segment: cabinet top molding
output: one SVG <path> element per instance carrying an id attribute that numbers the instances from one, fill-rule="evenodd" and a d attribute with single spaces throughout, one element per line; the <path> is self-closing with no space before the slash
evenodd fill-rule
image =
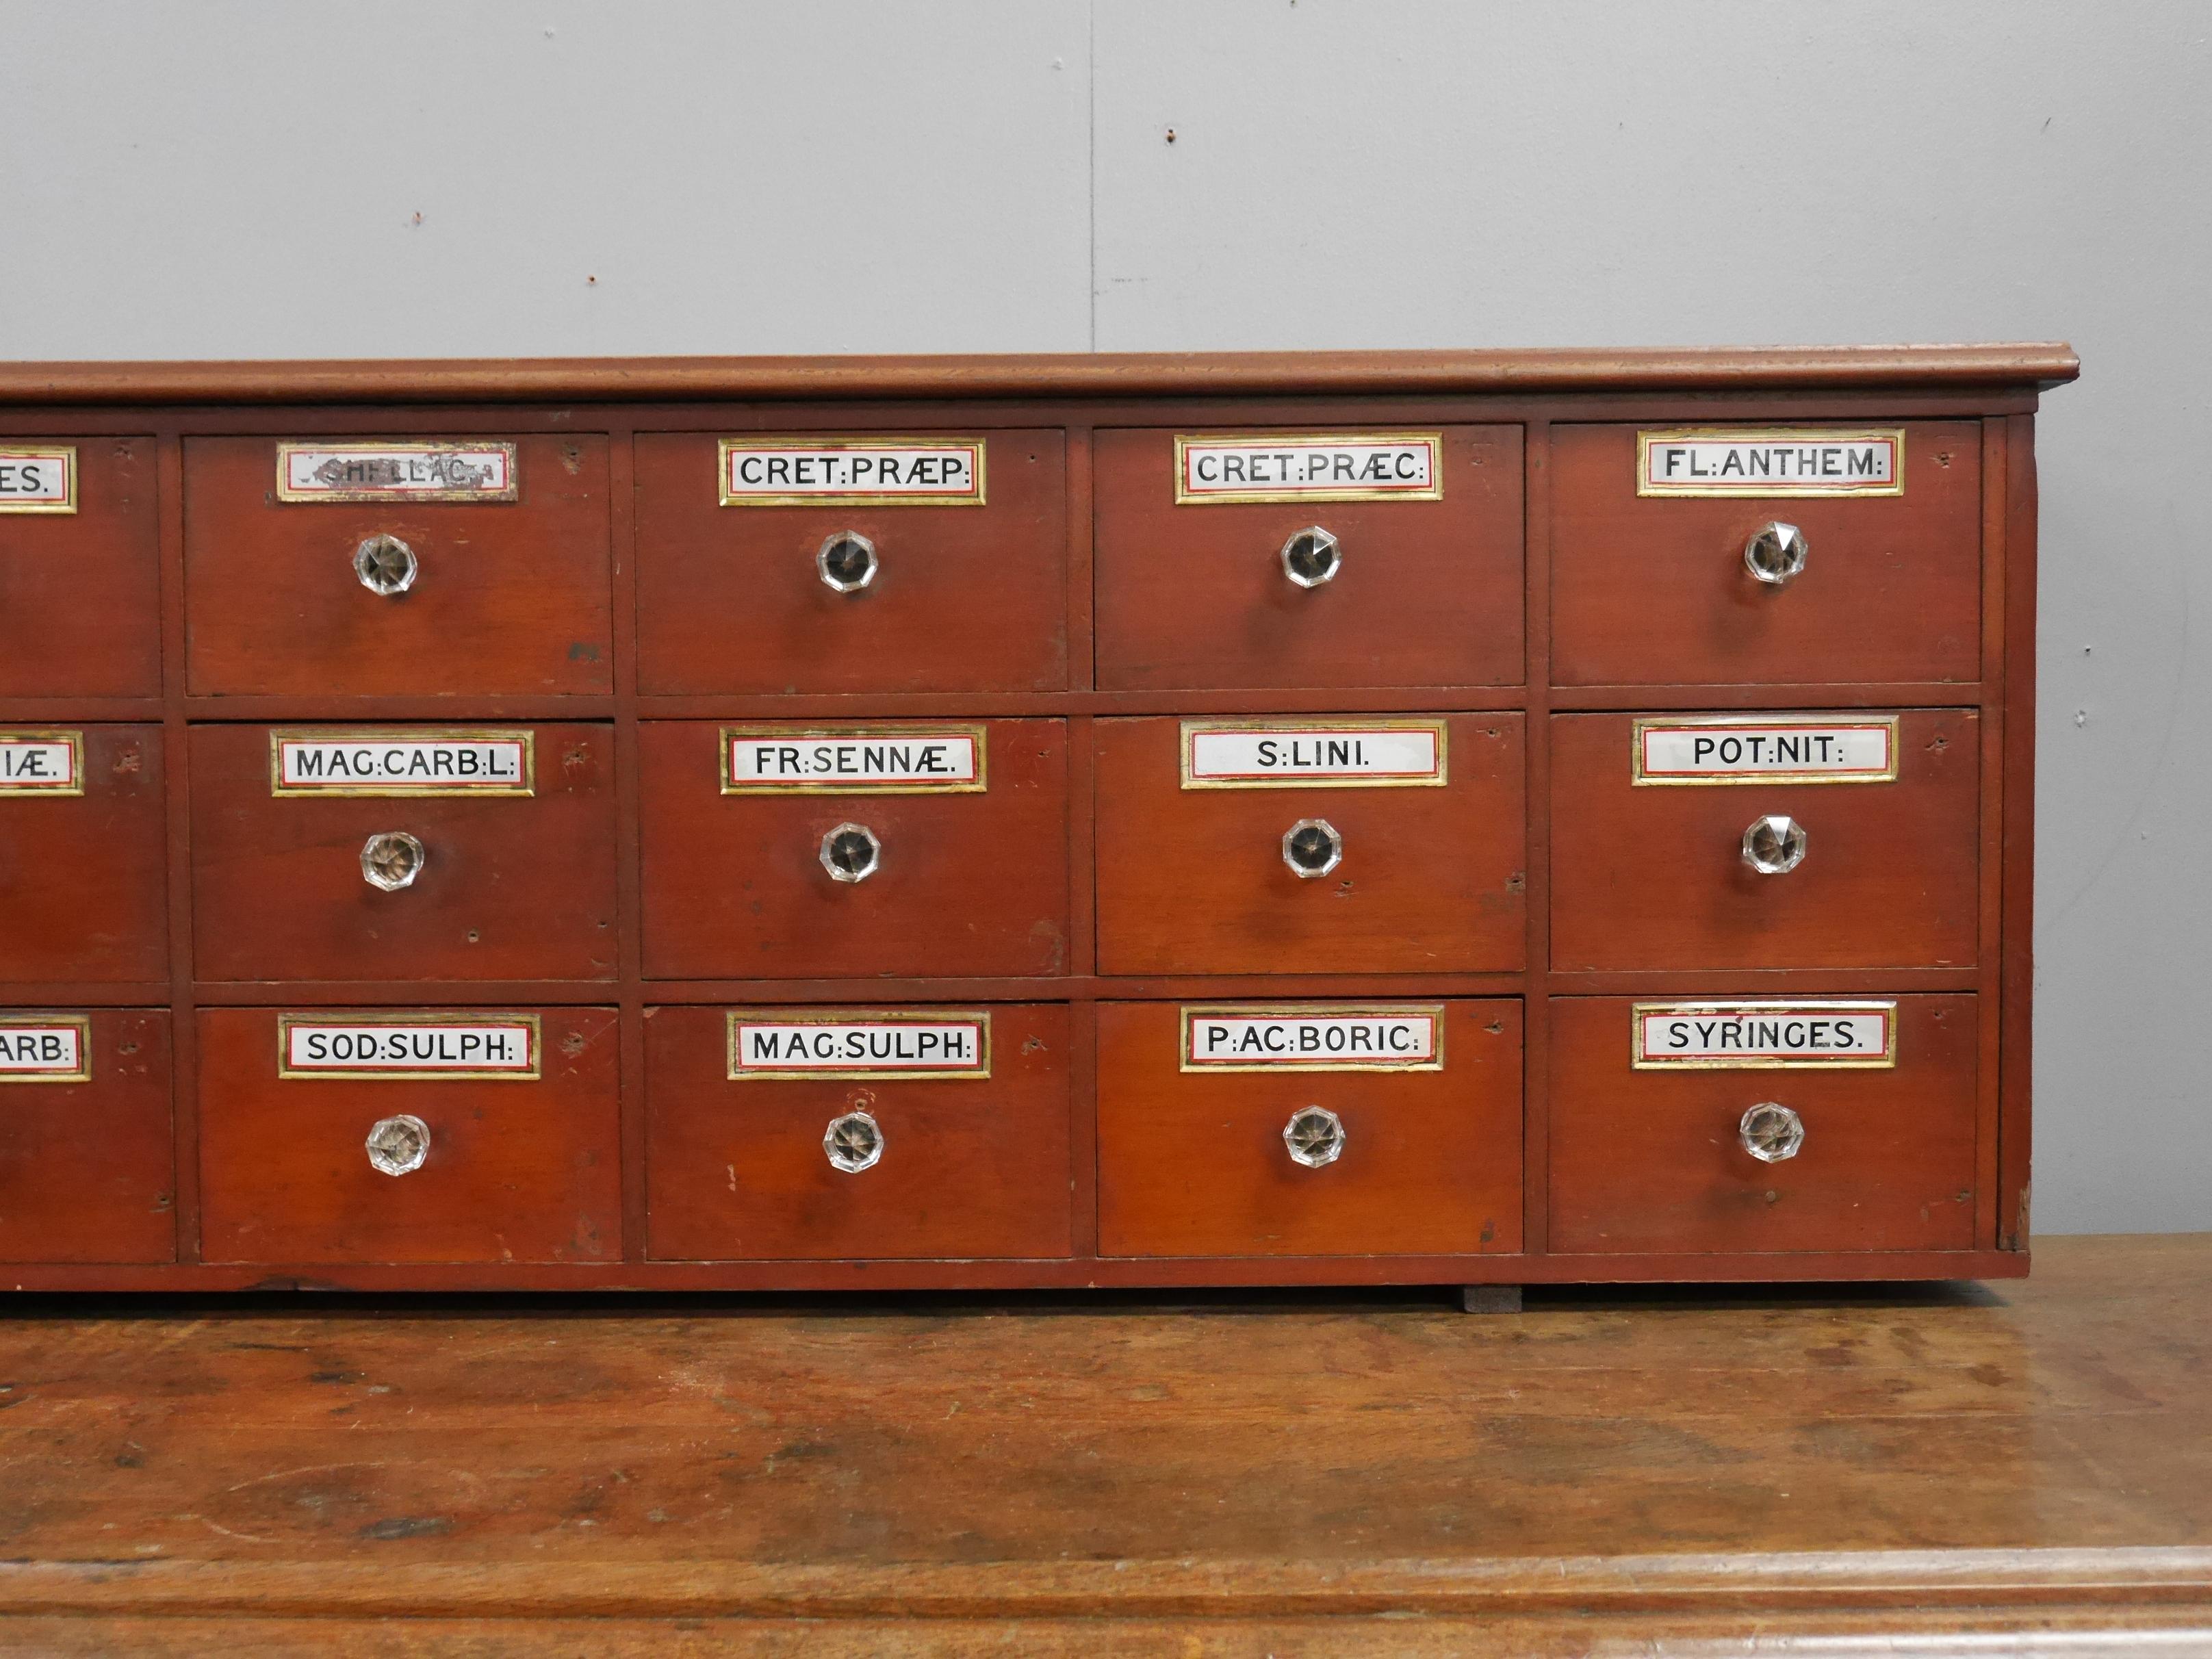
<path id="1" fill-rule="evenodd" d="M 1660 392 L 2053 386 L 2076 378 L 2080 360 L 2065 343 L 1793 347 L 927 356 L 22 362 L 0 363 L 0 404 L 508 403 L 1211 396 L 1500 393 L 1637 390 Z"/>

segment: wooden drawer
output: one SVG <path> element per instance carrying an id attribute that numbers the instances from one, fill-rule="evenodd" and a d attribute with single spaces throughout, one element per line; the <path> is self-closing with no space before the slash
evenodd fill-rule
<path id="1" fill-rule="evenodd" d="M 175 1260 L 170 1015 L 161 1010 L 100 1009 L 59 1012 L 10 1010 L 0 1014 L 0 1262 L 152 1263 Z"/>
<path id="2" fill-rule="evenodd" d="M 1267 1060 L 1266 1042 L 1186 1038 L 1184 1006 L 1168 1003 L 1099 1004 L 1097 1114 L 1100 1253 L 1121 1256 L 1404 1255 L 1516 1252 L 1522 1246 L 1522 1009 L 1516 1000 L 1419 1004 L 1214 1005 L 1207 1013 L 1261 1028 L 1332 1018 L 1432 1022 L 1434 1069 L 1328 1069 L 1344 1061 L 1327 1057 L 1290 1064 Z M 1336 1127 L 1304 1120 L 1307 1157 L 1326 1157 L 1334 1134 L 1337 1155 L 1310 1167 L 1291 1156 L 1292 1116 L 1310 1108 L 1333 1115 Z M 1288 1037 L 1279 1046 L 1295 1058 L 1301 1040 Z M 1200 1060 L 1209 1048 L 1234 1058 Z"/>
<path id="3" fill-rule="evenodd" d="M 1905 432 L 1902 495 L 1853 496 L 1638 496 L 1638 434 L 1666 428 L 1598 425 L 1553 428 L 1553 677 L 1559 684 L 1784 684 L 1973 681 L 1980 675 L 1981 427 L 1977 422 L 1931 422 L 1881 428 Z M 1746 543 L 1770 521 L 1797 526 L 1810 548 L 1802 573 L 1779 586 L 1759 580 L 1746 566 Z"/>
<path id="4" fill-rule="evenodd" d="M 1514 713 L 1371 720 L 1301 717 L 1247 722 L 1115 718 L 1097 722 L 1098 939 L 1102 973 L 1508 971 L 1524 962 L 1523 717 Z M 1443 785 L 1376 787 L 1374 777 L 1279 774 L 1224 787 L 1193 773 L 1189 745 L 1224 728 L 1266 734 L 1286 755 L 1292 742 L 1354 740 L 1374 749 L 1392 730 L 1443 726 Z M 1341 841 L 1341 862 L 1311 878 L 1293 872 L 1285 841 L 1299 825 L 1324 826 Z"/>
<path id="5" fill-rule="evenodd" d="M 479 728 L 212 726 L 191 730 L 196 971 L 209 980 L 611 979 L 616 962 L 616 813 L 612 728 L 592 724 Z M 370 880 L 365 861 L 379 837 L 412 836 L 421 857 L 404 887 L 386 890 Z"/>
<path id="6" fill-rule="evenodd" d="M 647 1011 L 649 1254 L 661 1260 L 1064 1257 L 1071 1253 L 1068 1010 L 1058 1005 L 1016 1005 L 966 1011 L 663 1007 Z"/>
<path id="7" fill-rule="evenodd" d="M 42 697 L 154 696 L 161 693 L 161 628 L 155 441 L 143 436 L 0 441 L 0 696 Z M 10 490 L 30 476 L 29 463 L 9 458 L 58 449 L 70 452 L 66 462 L 47 453 L 38 459 L 36 494 Z M 74 511 L 26 510 L 64 489 L 73 495 Z"/>
<path id="8" fill-rule="evenodd" d="M 161 728 L 151 725 L 96 725 L 64 728 L 0 727 L 0 981 L 146 981 L 167 980 L 165 786 Z"/>
<path id="9" fill-rule="evenodd" d="M 266 438 L 204 438 L 186 441 L 185 520 L 190 689 L 197 693 L 307 695 L 602 694 L 611 692 L 611 567 L 605 440 L 584 436 L 515 439 L 514 501 L 278 500 L 280 444 Z M 387 596 L 365 586 L 354 565 L 363 541 L 385 534 L 405 542 L 419 562 L 409 590 Z"/>
<path id="10" fill-rule="evenodd" d="M 301 1011 L 305 1029 L 288 1045 L 284 1018 L 272 1009 L 221 1008 L 198 1012 L 203 1251 L 208 1261 L 288 1264 L 356 1262 L 589 1262 L 620 1259 L 617 1106 L 618 1017 L 612 1009 L 574 1008 L 441 1015 L 424 1024 L 423 1011 Z M 467 1032 L 493 1027 L 503 1033 L 535 1021 L 526 1064 L 504 1075 L 456 1075 L 469 1066 L 484 1066 L 459 1046 Z M 411 1116 L 428 1131 L 420 1167 L 395 1176 L 373 1165 L 366 1142 L 381 1121 Z M 363 1027 L 405 1028 L 400 1041 L 421 1048 L 408 1066 L 351 1056 Z M 340 1033 L 320 1054 L 311 1047 L 319 1030 Z M 283 1071 L 331 1067 L 291 1077 Z"/>
<path id="11" fill-rule="evenodd" d="M 1556 998 L 1551 1005 L 1550 1224 L 1552 1249 L 1560 1251 L 1753 1252 L 1953 1249 L 1972 1244 L 1978 1022 L 1971 994 L 1896 997 L 1893 1066 L 1867 1069 L 1706 1069 L 1690 1065 L 1639 1070 L 1632 1060 L 1636 1004 L 1628 998 Z M 1761 1104 L 1782 1105 L 1801 1119 L 1803 1141 L 1795 1155 L 1771 1164 L 1752 1155 L 1740 1141 L 1746 1112 Z M 1656 1053 L 1666 1048 L 1663 1024 L 1649 1045 Z M 1692 1040 L 1706 1049 L 1720 1046 L 1710 1034 Z M 1652 1003 L 1662 1021 L 1674 1005 Z"/>
<path id="12" fill-rule="evenodd" d="M 1224 437 L 1186 428 L 1099 432 L 1097 440 L 1096 617 L 1097 684 L 1106 690 L 1237 687 L 1304 688 L 1512 684 L 1523 677 L 1522 462 L 1518 426 L 1431 428 L 1441 440 L 1437 499 L 1330 500 L 1324 494 L 1272 500 L 1177 501 L 1178 437 Z M 1316 526 L 1335 537 L 1340 568 L 1320 586 L 1301 586 L 1286 574 L 1284 554 L 1291 537 Z"/>
<path id="13" fill-rule="evenodd" d="M 1066 513 L 1063 435 L 1054 429 L 969 432 L 961 439 L 859 440 L 843 433 L 784 441 L 803 447 L 799 455 L 764 448 L 778 440 L 744 437 L 728 459 L 713 434 L 646 434 L 636 440 L 640 688 L 649 693 L 1037 690 L 1067 684 Z M 820 467 L 931 463 L 917 447 L 981 445 L 981 503 L 924 505 L 869 495 L 769 505 L 791 482 L 765 477 L 769 464 L 807 465 L 809 483 Z M 833 587 L 824 580 L 823 550 L 847 536 L 862 538 L 873 549 L 874 568 L 863 586 Z M 747 473 L 731 481 L 745 496 L 724 507 L 719 471 L 732 461 Z"/>
<path id="14" fill-rule="evenodd" d="M 775 723 L 727 728 L 705 722 L 645 722 L 641 729 L 645 972 L 657 978 L 1017 975 L 1066 972 L 1068 901 L 1066 723 L 1058 720 L 819 726 Z M 919 789 L 883 781 L 894 759 L 927 769 L 964 741 L 981 744 L 981 760 L 957 786 L 924 775 Z M 761 793 L 723 793 L 730 766 L 750 767 L 750 750 L 732 760 L 730 742 L 766 745 L 792 767 Z M 834 879 L 824 862 L 825 848 L 841 836 L 877 842 L 876 866 L 860 880 Z M 810 770 L 824 751 L 854 759 L 863 771 Z"/>
<path id="15" fill-rule="evenodd" d="M 1719 740 L 1873 741 L 1871 728 L 1897 728 L 1881 738 L 1896 772 L 1892 781 L 1839 782 L 1848 773 L 1734 775 L 1641 783 L 1633 781 L 1640 720 L 1627 714 L 1574 714 L 1553 717 L 1553 946 L 1554 966 L 1565 969 L 1972 966 L 1978 952 L 1980 721 L 1972 710 L 1914 710 L 1894 713 L 1733 716 L 1708 728 Z M 1746 856 L 1745 836 L 1755 822 L 1774 816 L 1794 821 L 1804 836 L 1802 861 L 1784 873 L 1761 873 Z M 1655 742 L 1708 717 L 1650 716 Z"/>

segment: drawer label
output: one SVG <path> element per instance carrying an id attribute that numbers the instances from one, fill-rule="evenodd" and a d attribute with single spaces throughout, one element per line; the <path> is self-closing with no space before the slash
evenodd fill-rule
<path id="1" fill-rule="evenodd" d="M 540 1075 L 541 1025 L 537 1014 L 394 1013 L 368 1017 L 322 1013 L 286 1013 L 279 1016 L 278 1076 L 289 1079 L 323 1079 L 416 1080 L 473 1079 L 535 1079 Z"/>
<path id="2" fill-rule="evenodd" d="M 75 514 L 77 510 L 77 452 L 74 447 L 0 443 L 0 514 Z"/>
<path id="3" fill-rule="evenodd" d="M 271 731 L 270 738 L 271 794 L 279 797 L 319 795 L 394 797 L 430 795 L 531 796 L 534 792 L 534 732 L 524 729 L 461 732 Z"/>
<path id="4" fill-rule="evenodd" d="M 1724 1004 L 1691 1002 L 1638 1003 L 1632 1007 L 1632 1064 L 1636 1069 L 1692 1068 L 1728 1069 L 1881 1068 L 1896 1065 L 1896 1003 L 1893 1000 L 1822 1000 L 1812 1001 L 1755 1001 Z"/>
<path id="5" fill-rule="evenodd" d="M 336 502 L 385 501 L 513 502 L 519 497 L 515 445 L 509 443 L 373 442 L 336 445 L 285 442 L 277 446 L 277 497 L 286 502 Z"/>
<path id="6" fill-rule="evenodd" d="M 1904 492 L 1904 428 L 1723 428 L 1644 429 L 1638 432 L 1637 488 L 1639 496 L 1701 496 L 1901 495 Z"/>
<path id="7" fill-rule="evenodd" d="M 1361 1006 L 1310 1004 L 1292 1006 L 1186 1006 L 1182 1009 L 1181 1069 L 1185 1072 L 1316 1071 L 1441 1071 L 1443 1064 L 1441 1006 Z"/>
<path id="8" fill-rule="evenodd" d="M 1441 433 L 1351 434 L 1176 435 L 1176 501 L 1179 504 L 1216 502 L 1343 501 L 1390 499 L 1441 500 Z"/>
<path id="9" fill-rule="evenodd" d="M 767 793 L 840 794 L 980 793 L 987 789 L 987 732 L 980 725 L 886 727 L 762 726 L 722 728 L 721 789 L 725 794 Z"/>
<path id="10" fill-rule="evenodd" d="M 732 1080 L 822 1079 L 987 1079 L 990 1076 L 991 1016 L 988 1011 L 802 1009 L 732 1010 L 727 1016 L 727 1076 Z"/>
<path id="11" fill-rule="evenodd" d="M 83 794 L 82 735 L 81 731 L 15 730 L 0 732 L 0 795 L 35 794 L 76 796 Z"/>
<path id="12" fill-rule="evenodd" d="M 1898 719 L 1894 716 L 1804 722 L 1771 715 L 1740 717 L 1635 718 L 1632 731 L 1632 781 L 1638 785 L 1723 785 L 1769 783 L 1869 783 L 1894 781 L 1898 775 Z"/>
<path id="13" fill-rule="evenodd" d="M 1442 720 L 1376 719 L 1311 721 L 1188 720 L 1182 722 L 1182 778 L 1184 789 L 1291 787 L 1322 782 L 1337 787 L 1438 787 L 1447 782 L 1447 729 Z"/>
<path id="14" fill-rule="evenodd" d="M 90 1080 L 88 1050 L 88 1018 L 79 1015 L 0 1018 L 0 1083 L 75 1083 Z"/>
<path id="15" fill-rule="evenodd" d="M 979 438 L 878 438 L 842 440 L 779 437 L 721 440 L 720 447 L 720 502 L 721 506 L 855 505 L 981 506 L 986 499 L 986 441 Z"/>

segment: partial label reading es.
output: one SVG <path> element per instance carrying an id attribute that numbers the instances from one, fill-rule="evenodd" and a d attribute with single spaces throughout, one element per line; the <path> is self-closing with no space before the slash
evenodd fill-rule
<path id="1" fill-rule="evenodd" d="M 1638 494 L 1643 496 L 1705 496 L 1896 495 L 1904 494 L 1903 459 L 1905 434 L 1903 428 L 1849 430 L 1829 428 L 1684 428 L 1638 431 Z"/>
<path id="2" fill-rule="evenodd" d="M 1336 787 L 1441 786 L 1447 781 L 1446 727 L 1441 720 L 1324 720 L 1311 723 L 1236 720 L 1188 720 L 1182 723 L 1182 785 L 1185 789 L 1285 787 L 1324 783 Z"/>
<path id="3" fill-rule="evenodd" d="M 1893 716 L 1819 721 L 1793 720 L 1778 715 L 1681 719 L 1638 718 L 1632 724 L 1632 781 L 1637 785 L 1887 782 L 1898 777 L 1898 719 Z"/>
<path id="4" fill-rule="evenodd" d="M 731 794 L 773 793 L 840 794 L 976 793 L 986 790 L 986 731 L 981 726 L 804 728 L 766 726 L 722 729 L 722 793 Z"/>
<path id="5" fill-rule="evenodd" d="M 80 795 L 83 793 L 82 735 L 81 731 L 0 731 L 0 795 L 26 794 Z"/>
<path id="6" fill-rule="evenodd" d="M 727 1075 L 732 1080 L 819 1079 L 987 1079 L 990 1074 L 990 1014 L 987 1012 L 933 1010 L 760 1009 L 731 1011 L 727 1017 Z"/>
<path id="7" fill-rule="evenodd" d="M 1178 504 L 1297 501 L 1437 500 L 1442 497 L 1441 434 L 1310 434 L 1211 436 L 1178 434 L 1176 438 L 1176 501 Z"/>
<path id="8" fill-rule="evenodd" d="M 1442 1070 L 1441 1006 L 1384 1006 L 1307 1005 L 1288 1007 L 1187 1006 L 1182 1009 L 1182 1069 L 1186 1072 Z"/>
<path id="9" fill-rule="evenodd" d="M 458 794 L 528 796 L 534 791 L 534 733 L 527 729 L 458 732 L 277 731 L 271 733 L 271 792 L 277 797 L 314 795 L 403 796 Z"/>
<path id="10" fill-rule="evenodd" d="M 368 1017 L 326 1014 L 282 1014 L 279 1018 L 279 1077 L 286 1079 L 537 1079 L 540 1070 L 540 1020 L 535 1014 L 393 1014 Z"/>
<path id="11" fill-rule="evenodd" d="M 890 438 L 832 440 L 787 438 L 724 439 L 720 445 L 720 502 L 724 507 L 808 505 L 983 505 L 985 501 L 986 444 L 981 438 Z"/>
<path id="12" fill-rule="evenodd" d="M 88 1018 L 82 1016 L 50 1016 L 0 1018 L 0 1082 L 70 1083 L 89 1081 Z"/>
<path id="13" fill-rule="evenodd" d="M 1820 1000 L 1799 1002 L 1763 1001 L 1729 1004 L 1638 1003 L 1632 1009 L 1632 1064 L 1637 1068 L 1776 1069 L 1890 1067 L 1895 1065 L 1896 1005 L 1893 1001 Z"/>
<path id="14" fill-rule="evenodd" d="M 72 447 L 0 443 L 0 514 L 72 514 L 76 512 L 77 451 Z"/>
<path id="15" fill-rule="evenodd" d="M 334 502 L 404 500 L 411 501 L 512 502 L 519 498 L 515 445 L 508 443 L 375 442 L 340 445 L 280 443 L 277 452 L 277 496 L 287 502 Z"/>

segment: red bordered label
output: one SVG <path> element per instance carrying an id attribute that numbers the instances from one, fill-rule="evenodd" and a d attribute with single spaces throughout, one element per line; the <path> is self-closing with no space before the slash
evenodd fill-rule
<path id="1" fill-rule="evenodd" d="M 0 795 L 38 795 L 76 796 L 83 794 L 82 732 L 77 731 L 42 730 L 0 731 Z"/>
<path id="2" fill-rule="evenodd" d="M 1175 439 L 1175 500 L 1179 505 L 1218 502 L 1346 501 L 1394 499 L 1435 501 L 1442 498 L 1441 433 L 1406 434 L 1176 435 Z"/>
<path id="3" fill-rule="evenodd" d="M 288 1079 L 414 1080 L 490 1079 L 534 1079 L 540 1075 L 540 1018 L 535 1014 L 399 1013 L 368 1016 L 324 1013 L 280 1014 L 278 1036 L 278 1076 Z"/>
<path id="4" fill-rule="evenodd" d="M 1904 494 L 1904 428 L 1690 428 L 1638 431 L 1637 487 L 1639 496 L 1749 496 L 1899 495 Z"/>
<path id="5" fill-rule="evenodd" d="M 77 452 L 74 447 L 0 443 L 0 514 L 75 514 L 77 510 Z"/>
<path id="6" fill-rule="evenodd" d="M 760 1009 L 730 1011 L 727 1018 L 727 1075 L 731 1080 L 988 1079 L 991 1064 L 991 1014 L 986 1011 L 930 1010 Z"/>
<path id="7" fill-rule="evenodd" d="M 1186 1072 L 1322 1071 L 1439 1071 L 1444 1063 L 1441 1005 L 1404 1006 L 1299 1005 L 1283 1006 L 1186 1005 L 1181 1011 L 1181 1069 Z"/>
<path id="8" fill-rule="evenodd" d="M 721 785 L 723 793 L 852 794 L 981 793 L 987 789 L 987 732 L 981 726 L 844 726 L 798 727 L 772 725 L 729 727 L 722 729 Z"/>
<path id="9" fill-rule="evenodd" d="M 980 438 L 859 438 L 829 440 L 799 437 L 725 439 L 720 441 L 720 505 L 726 507 L 812 505 L 883 505 L 981 506 L 986 501 L 986 441 Z"/>
<path id="10" fill-rule="evenodd" d="M 1896 1005 L 1893 1000 L 1757 1001 L 1722 1004 L 1690 1002 L 1637 1003 L 1632 1010 L 1632 1062 L 1636 1069 L 1686 1068 L 1759 1070 L 1892 1067 L 1896 1064 Z"/>
<path id="11" fill-rule="evenodd" d="M 88 1016 L 33 1016 L 0 1018 L 0 1083 L 79 1083 L 90 1080 Z"/>
<path id="12" fill-rule="evenodd" d="M 331 502 L 387 501 L 513 502 L 519 498 L 515 445 L 511 443 L 444 442 L 422 441 L 336 444 L 281 443 L 276 451 L 276 495 L 285 502 Z"/>
<path id="13" fill-rule="evenodd" d="M 1182 787 L 1187 789 L 1328 787 L 1435 787 L 1447 782 L 1447 726 L 1441 720 L 1187 720 L 1181 723 Z"/>
<path id="14" fill-rule="evenodd" d="M 1896 781 L 1899 759 L 1899 720 L 1896 716 L 1814 721 L 1776 716 L 1753 715 L 1681 718 L 1636 718 L 1632 726 L 1632 781 L 1637 784 L 1879 783 Z"/>

